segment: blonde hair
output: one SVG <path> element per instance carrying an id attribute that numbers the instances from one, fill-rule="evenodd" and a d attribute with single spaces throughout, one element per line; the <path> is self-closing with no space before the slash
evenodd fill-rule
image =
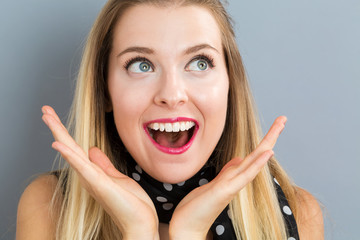
<path id="1" fill-rule="evenodd" d="M 260 140 L 260 130 L 252 97 L 240 54 L 238 50 L 230 17 L 219 0 L 109 0 L 100 13 L 89 35 L 84 51 L 77 82 L 75 94 L 68 122 L 68 130 L 78 144 L 86 151 L 93 146 L 100 148 L 111 160 L 120 171 L 126 172 L 124 148 L 115 128 L 112 113 L 106 113 L 106 109 L 110 102 L 107 90 L 107 78 L 108 58 L 111 50 L 113 31 L 121 14 L 129 8 L 141 4 L 152 4 L 159 7 L 197 5 L 208 9 L 217 21 L 222 34 L 222 41 L 229 79 L 228 107 L 225 127 L 222 135 L 213 153 L 213 161 L 218 171 L 230 160 L 235 157 L 245 157 L 255 149 Z M 287 239 L 286 226 L 280 210 L 272 177 L 276 177 L 282 187 L 296 218 L 297 212 L 295 197 L 296 191 L 294 186 L 274 156 L 252 182 L 242 189 L 230 203 L 231 216 L 236 234 L 238 239 Z M 57 214 L 57 222 L 56 239 L 60 240 L 71 239 L 87 240 L 94 239 L 121 239 L 121 233 L 107 213 L 80 185 L 76 172 L 65 163 L 52 201 L 53 209 Z"/>

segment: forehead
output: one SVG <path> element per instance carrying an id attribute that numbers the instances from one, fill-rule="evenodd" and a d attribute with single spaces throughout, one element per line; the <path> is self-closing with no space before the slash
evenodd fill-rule
<path id="1" fill-rule="evenodd" d="M 189 6 L 175 7 L 160 7 L 145 4 L 133 7 L 126 11 L 119 19 L 116 25 L 113 38 L 113 47 L 118 50 L 131 46 L 143 46 L 150 47 L 158 51 L 171 52 L 184 49 L 190 46 L 205 43 L 217 48 L 220 53 L 221 47 L 221 36 L 219 27 L 215 19 L 209 11 L 205 8 L 193 5 Z"/>

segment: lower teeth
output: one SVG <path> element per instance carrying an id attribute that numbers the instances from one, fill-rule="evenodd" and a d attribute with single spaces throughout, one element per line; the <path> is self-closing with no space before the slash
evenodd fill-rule
<path id="1" fill-rule="evenodd" d="M 171 148 L 178 148 L 183 146 L 187 144 L 191 138 L 194 131 L 194 127 L 186 131 L 172 132 L 163 132 L 156 130 L 155 130 L 148 128 L 148 131 L 150 135 L 154 140 L 154 141 L 163 146 Z"/>

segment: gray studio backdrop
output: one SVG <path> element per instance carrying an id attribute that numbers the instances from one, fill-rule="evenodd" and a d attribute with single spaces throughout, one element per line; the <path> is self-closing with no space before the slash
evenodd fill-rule
<path id="1" fill-rule="evenodd" d="M 360 2 L 356 0 L 308 0 L 238 1 L 229 1 L 228 8 L 236 23 L 237 38 L 258 107 L 264 131 L 268 129 L 275 117 L 282 114 L 288 116 L 288 123 L 275 148 L 276 156 L 298 185 L 312 192 L 325 207 L 326 239 L 357 239 L 360 210 L 359 144 L 360 96 Z M 83 42 L 97 14 L 104 4 L 104 0 L 51 1 L 47 0 L 3 0 L 0 6 L 0 191 L 1 200 L 0 215 L 0 239 L 14 239 L 16 227 L 16 210 L 19 197 L 33 175 L 50 170 L 56 154 L 51 148 L 52 137 L 50 132 L 41 120 L 41 106 L 48 103 L 57 110 L 61 118 L 65 121 L 69 109 Z"/>

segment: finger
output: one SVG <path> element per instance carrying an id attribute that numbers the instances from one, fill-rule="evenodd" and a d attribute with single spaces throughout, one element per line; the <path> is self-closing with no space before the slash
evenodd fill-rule
<path id="1" fill-rule="evenodd" d="M 49 114 L 53 116 L 58 122 L 62 124 L 61 120 L 60 119 L 53 108 L 49 106 L 45 105 L 42 108 L 43 115 L 44 114 Z"/>
<path id="2" fill-rule="evenodd" d="M 50 129 L 55 140 L 63 143 L 69 147 L 78 154 L 83 157 L 87 157 L 86 153 L 83 150 L 74 140 L 69 134 L 66 128 L 53 117 L 52 115 L 48 114 L 44 114 L 42 118 L 43 120 L 47 125 Z"/>
<path id="3" fill-rule="evenodd" d="M 67 133 L 67 130 L 65 126 L 63 124 L 53 108 L 49 106 L 46 105 L 42 107 L 42 111 L 44 115 L 46 114 L 52 116 L 59 124 Z"/>
<path id="4" fill-rule="evenodd" d="M 66 160 L 75 171 L 88 181 L 90 182 L 94 179 L 97 179 L 93 176 L 96 176 L 96 171 L 89 160 L 85 159 L 70 148 L 62 142 L 54 141 L 51 147 L 61 153 L 62 157 Z"/>
<path id="5" fill-rule="evenodd" d="M 287 118 L 284 116 L 280 116 L 275 120 L 273 124 L 264 138 L 252 153 L 251 153 L 243 159 L 239 158 L 235 158 L 228 162 L 223 168 L 218 175 L 226 174 L 225 178 L 232 178 L 239 175 L 241 173 L 246 169 L 253 165 L 256 160 L 266 152 L 271 150 L 271 153 L 273 148 L 280 134 L 284 128 Z"/>
<path id="6" fill-rule="evenodd" d="M 238 192 L 245 186 L 253 180 L 261 170 L 267 162 L 274 154 L 273 150 L 268 150 L 264 152 L 250 164 L 239 174 L 234 177 L 231 181 L 233 182 L 230 184 L 234 186 L 234 192 L 232 193 L 236 193 Z"/>
<path id="7" fill-rule="evenodd" d="M 123 177 L 124 175 L 117 170 L 114 166 L 110 160 L 100 149 L 96 147 L 93 147 L 89 149 L 89 158 L 92 162 L 98 166 L 108 175 L 112 177 Z"/>
<path id="8" fill-rule="evenodd" d="M 242 158 L 237 157 L 235 158 L 234 158 L 225 164 L 225 165 L 221 170 L 219 173 L 219 175 L 226 171 L 227 169 L 232 167 L 237 168 L 243 160 Z"/>
<path id="9" fill-rule="evenodd" d="M 279 136 L 283 130 L 285 126 L 287 119 L 285 116 L 281 116 L 276 119 L 271 127 L 268 132 L 260 143 L 259 146 L 261 148 L 271 149 L 274 147 L 277 140 Z"/>
<path id="10" fill-rule="evenodd" d="M 279 116 L 274 122 L 268 132 L 254 151 L 247 156 L 244 161 L 246 162 L 250 161 L 250 162 L 255 159 L 265 151 L 272 149 L 275 145 L 280 134 L 283 130 L 285 126 L 287 119 L 285 116 Z"/>
<path id="11" fill-rule="evenodd" d="M 259 156 L 265 152 L 270 150 L 274 147 L 277 140 L 280 134 L 284 128 L 286 123 L 287 119 L 285 116 L 281 116 L 276 119 L 266 135 L 260 143 L 253 152 L 252 152 L 242 160 L 239 158 L 235 158 L 228 162 L 228 163 L 224 168 L 226 169 L 232 167 L 234 168 L 233 175 L 237 175 L 241 172 L 248 168 Z"/>

